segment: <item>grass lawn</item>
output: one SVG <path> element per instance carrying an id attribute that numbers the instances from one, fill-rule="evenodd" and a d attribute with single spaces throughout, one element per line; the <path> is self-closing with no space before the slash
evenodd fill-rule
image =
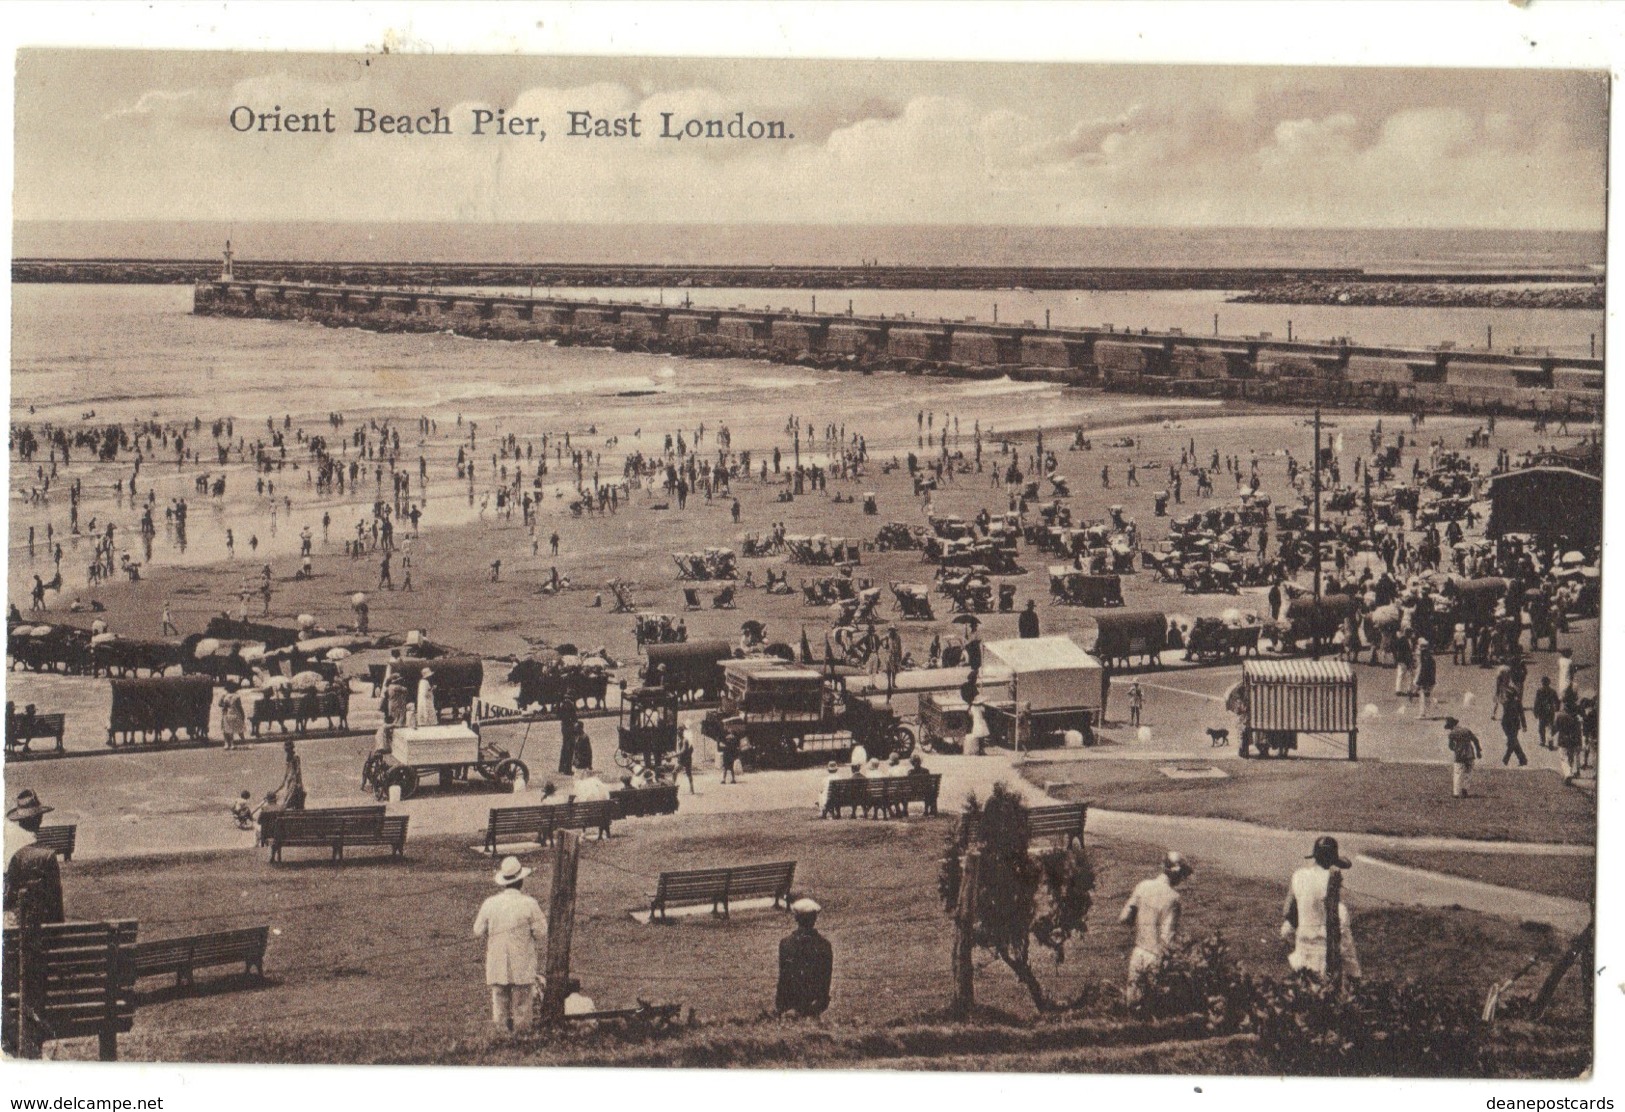
<path id="1" fill-rule="evenodd" d="M 1596 896 L 1596 857 L 1540 854 L 1481 853 L 1423 850 L 1384 849 L 1370 856 L 1395 864 L 1424 869 L 1507 887 L 1589 903 Z"/>
<path id="2" fill-rule="evenodd" d="M 1169 779 L 1153 763 L 1141 761 L 1089 761 L 1027 765 L 1024 776 L 1036 783 L 1056 782 L 1053 794 L 1104 808 L 1167 815 L 1223 818 L 1274 826 L 1406 836 L 1445 836 L 1488 840 L 1596 844 L 1595 798 L 1565 785 L 1554 771 L 1515 771 L 1481 765 L 1475 772 L 1471 799 L 1450 799 L 1450 767 L 1374 762 L 1229 760 L 1219 763 L 1228 776 L 1223 779 Z"/>
<path id="3" fill-rule="evenodd" d="M 67 864 L 66 897 L 74 917 L 136 917 L 144 939 L 268 922 L 275 932 L 266 962 L 272 984 L 249 988 L 227 969 L 200 974 L 201 992 L 177 997 L 162 978 L 150 979 L 134 1032 L 121 1040 L 121 1057 L 150 1060 L 303 1061 L 487 1061 L 506 1053 L 484 1030 L 483 947 L 469 936 L 474 913 L 493 888 L 490 864 L 459 838 L 409 841 L 406 863 L 361 856 L 335 867 L 314 851 L 289 851 L 289 863 L 272 868 L 263 850 Z M 941 1010 L 949 995 L 950 923 L 935 899 L 936 864 L 950 820 L 820 822 L 809 811 L 628 821 L 610 841 L 583 845 L 572 967 L 600 1007 L 631 1005 L 637 998 L 684 1004 L 705 1021 L 756 1021 L 772 1005 L 777 941 L 791 925 L 782 912 L 745 911 L 726 923 L 702 916 L 666 926 L 640 926 L 631 919 L 662 869 L 795 858 L 798 888 L 817 897 L 826 909 L 819 925 L 836 947 L 834 1002 L 826 1023 L 863 1028 L 914 1022 Z M 1357 913 L 1355 931 L 1368 972 L 1479 993 L 1556 939 L 1471 912 L 1386 908 Z M 1121 982 L 1129 938 L 1114 920 L 1131 887 L 1155 870 L 1161 848 L 1101 839 L 1091 840 L 1100 880 L 1088 935 L 1069 948 L 1064 965 L 1038 961 L 1039 973 L 1057 997 L 1101 981 Z M 1282 886 L 1227 875 L 1195 854 L 1196 875 L 1187 887 L 1187 933 L 1223 931 L 1244 968 L 1280 974 L 1285 950 L 1276 937 Z M 1032 1017 L 1031 1002 L 1002 965 L 989 964 L 977 974 L 978 1002 L 1009 1016 Z M 883 1045 L 857 1037 L 804 1064 L 955 1053 L 937 1043 Z M 540 1045 L 526 1060 L 583 1061 L 581 1047 Z M 1127 1052 L 1119 1066 L 1080 1060 L 1075 1069 L 1147 1068 Z M 1578 994 L 1561 1000 L 1567 1016 L 1584 1023 Z M 94 1046 L 63 1044 L 58 1056 L 90 1056 Z M 545 867 L 527 885 L 546 903 Z"/>

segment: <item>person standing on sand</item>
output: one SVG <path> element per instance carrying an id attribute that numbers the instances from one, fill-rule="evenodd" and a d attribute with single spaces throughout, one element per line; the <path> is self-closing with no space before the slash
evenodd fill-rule
<path id="1" fill-rule="evenodd" d="M 1521 686 L 1517 684 L 1508 684 L 1501 703 L 1501 722 L 1506 743 L 1503 759 L 1503 765 L 1509 764 L 1512 758 L 1516 757 L 1520 767 L 1528 766 L 1528 759 L 1521 746 L 1520 733 L 1527 725 Z"/>
<path id="2" fill-rule="evenodd" d="M 391 555 L 387 550 L 380 560 L 380 575 L 377 589 L 386 589 L 393 590 L 393 583 L 391 575 Z"/>
<path id="3" fill-rule="evenodd" d="M 548 922 L 537 900 L 521 891 L 523 881 L 534 872 L 511 856 L 504 858 L 492 881 L 502 890 L 482 902 L 473 927 L 473 937 L 486 940 L 485 979 L 490 993 L 493 1024 L 505 1031 L 528 1030 L 532 1024 L 539 948 L 546 942 Z"/>
<path id="4" fill-rule="evenodd" d="M 235 681 L 227 681 L 226 692 L 220 700 L 221 713 L 221 727 L 224 750 L 233 750 L 246 734 L 246 721 L 242 696 Z"/>
<path id="5" fill-rule="evenodd" d="M 1560 709 L 1553 718 L 1552 730 L 1556 746 L 1561 754 L 1565 783 L 1571 783 L 1578 778 L 1581 770 L 1581 756 L 1583 748 L 1584 733 L 1581 720 L 1577 714 L 1566 709 Z"/>
<path id="6" fill-rule="evenodd" d="M 691 732 L 688 726 L 679 726 L 675 755 L 676 765 L 678 774 L 686 777 L 690 790 L 691 796 L 695 794 L 693 775 L 694 747 Z"/>
<path id="7" fill-rule="evenodd" d="M 1427 638 L 1420 638 L 1417 643 L 1415 679 L 1412 685 L 1419 699 L 1418 720 L 1426 718 L 1429 711 L 1433 689 L 1436 685 L 1437 673 L 1437 665 Z"/>
<path id="8" fill-rule="evenodd" d="M 1551 676 L 1543 676 L 1533 701 L 1533 710 L 1538 725 L 1539 743 L 1543 749 L 1553 749 L 1555 740 L 1554 725 L 1560 704 L 1557 691 L 1552 685 Z"/>
<path id="9" fill-rule="evenodd" d="M 284 779 L 275 793 L 283 800 L 282 810 L 304 810 L 307 797 L 302 778 L 302 763 L 296 752 L 294 742 L 290 740 L 284 743 L 285 757 L 286 761 Z"/>
<path id="10" fill-rule="evenodd" d="M 1461 726 L 1455 717 L 1447 717 L 1443 724 L 1447 731 L 1448 745 L 1453 755 L 1452 775 L 1452 794 L 1454 798 L 1465 798 L 1469 796 L 1469 787 L 1474 763 L 1483 757 L 1480 742 L 1471 730 Z"/>
<path id="11" fill-rule="evenodd" d="M 173 620 L 170 603 L 165 599 L 162 612 L 162 636 L 178 635 L 179 631 Z"/>

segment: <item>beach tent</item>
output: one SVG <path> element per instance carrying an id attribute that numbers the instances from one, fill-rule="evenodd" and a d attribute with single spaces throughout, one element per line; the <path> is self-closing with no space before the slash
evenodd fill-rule
<path id="1" fill-rule="evenodd" d="M 1597 476 L 1568 467 L 1540 466 L 1511 472 L 1493 477 L 1490 481 L 1491 510 L 1486 535 L 1495 538 L 1508 534 L 1530 534 L 1548 538 L 1567 537 L 1573 545 L 1590 546 L 1600 542 L 1602 533 L 1602 480 Z"/>
<path id="2" fill-rule="evenodd" d="M 1082 708 L 1104 713 L 1107 688 L 1107 674 L 1101 663 L 1063 635 L 1046 637 L 985 642 L 983 646 L 984 666 L 980 678 L 984 687 L 1014 682 L 1017 696 L 1023 703 L 1030 703 L 1035 712 Z"/>

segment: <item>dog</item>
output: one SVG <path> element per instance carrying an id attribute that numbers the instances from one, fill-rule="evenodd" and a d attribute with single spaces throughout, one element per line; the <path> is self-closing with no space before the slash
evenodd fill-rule
<path id="1" fill-rule="evenodd" d="M 1205 730 L 1210 739 L 1211 747 L 1227 747 L 1230 743 L 1230 737 L 1229 730 L 1222 728 L 1217 729 L 1209 728 Z"/>

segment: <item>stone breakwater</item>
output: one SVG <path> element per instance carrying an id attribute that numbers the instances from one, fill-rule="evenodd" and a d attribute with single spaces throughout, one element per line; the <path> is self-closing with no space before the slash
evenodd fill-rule
<path id="1" fill-rule="evenodd" d="M 1337 305 L 1408 308 L 1563 309 L 1601 311 L 1605 308 L 1605 292 L 1602 283 L 1522 285 L 1460 285 L 1453 283 L 1415 282 L 1334 282 L 1308 281 L 1268 285 L 1227 299 L 1239 303 Z"/>
<path id="2" fill-rule="evenodd" d="M 1196 337 L 1177 332 L 1134 332 L 907 318 L 709 308 L 340 286 L 291 285 L 236 280 L 201 283 L 194 287 L 195 314 L 296 321 L 385 332 L 447 332 L 483 340 L 536 341 L 697 358 L 742 358 L 836 370 L 1043 381 L 1168 397 L 1225 399 L 1407 411 L 1601 414 L 1602 360 L 1533 353 L 1496 353 L 1281 341 L 1268 337 Z"/>

